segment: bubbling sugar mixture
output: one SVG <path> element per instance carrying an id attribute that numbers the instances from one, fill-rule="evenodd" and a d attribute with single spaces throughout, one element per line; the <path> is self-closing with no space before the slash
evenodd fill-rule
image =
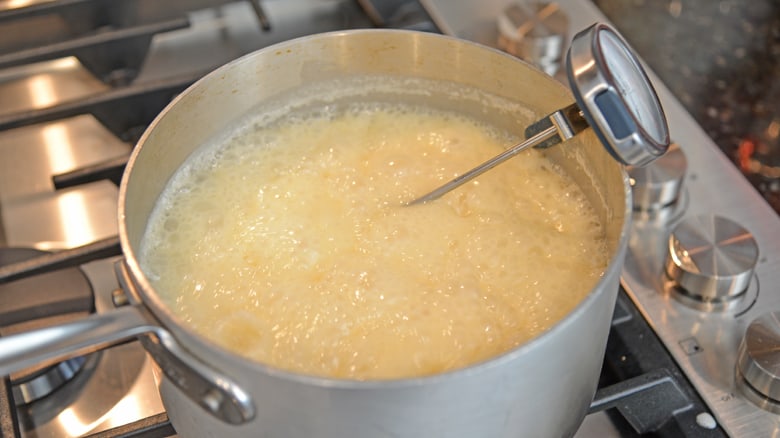
<path id="1" fill-rule="evenodd" d="M 608 262 L 600 224 L 581 191 L 537 150 L 527 151 L 438 200 L 409 208 L 402 205 L 501 151 L 514 139 L 474 120 L 437 110 L 388 104 L 358 105 L 343 111 L 294 116 L 244 130 L 192 158 L 171 180 L 147 228 L 140 257 L 143 269 L 164 301 L 197 332 L 226 348 L 258 362 L 299 373 L 350 379 L 384 379 L 431 375 L 486 360 L 530 340 L 555 323 L 581 301 L 602 274 Z"/>

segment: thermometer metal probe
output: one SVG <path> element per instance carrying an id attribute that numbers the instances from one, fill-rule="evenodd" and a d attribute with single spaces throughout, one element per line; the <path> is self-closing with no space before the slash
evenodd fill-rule
<path id="1" fill-rule="evenodd" d="M 576 102 L 530 125 L 525 131 L 526 140 L 509 148 L 500 154 L 407 204 L 414 205 L 434 200 L 511 158 L 529 147 L 544 148 L 566 141 L 585 129 L 591 126 L 609 154 L 624 164 L 636 166 L 647 165 L 665 153 L 671 143 L 666 118 L 657 95 L 645 71 L 629 46 L 610 26 L 597 23 L 577 34 L 573 39 L 567 55 L 566 65 L 568 78 Z"/>

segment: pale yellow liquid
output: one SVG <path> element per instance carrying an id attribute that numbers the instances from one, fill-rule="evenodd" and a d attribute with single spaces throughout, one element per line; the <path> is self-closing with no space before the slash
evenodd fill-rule
<path id="1" fill-rule="evenodd" d="M 220 146 L 219 152 L 203 153 L 172 181 L 146 232 L 141 259 L 144 269 L 163 299 L 197 332 L 236 353 L 272 366 L 301 373 L 352 379 L 381 379 L 428 375 L 458 368 L 496 356 L 531 339 L 555 323 L 581 301 L 602 274 L 607 262 L 600 224 L 579 189 L 536 150 L 526 152 L 434 202 L 406 208 L 402 205 L 505 149 L 510 140 L 471 120 L 421 109 L 376 106 L 329 117 L 319 116 L 246 131 Z"/>

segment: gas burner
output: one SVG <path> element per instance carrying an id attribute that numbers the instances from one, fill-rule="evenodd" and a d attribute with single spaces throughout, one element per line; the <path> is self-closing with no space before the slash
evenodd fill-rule
<path id="1" fill-rule="evenodd" d="M 151 361 L 138 343 L 132 342 L 83 357 L 73 358 L 51 366 L 31 368 L 11 376 L 10 398 L 17 407 L 16 413 L 22 434 L 33 433 L 39 437 L 80 436 L 119 426 L 135 420 L 139 415 L 148 416 L 163 412 L 151 371 Z M 96 261 L 80 267 L 72 267 L 43 273 L 0 285 L 0 334 L 6 335 L 39 327 L 62 323 L 95 312 L 109 311 L 113 308 L 111 292 L 118 287 L 113 276 L 113 262 L 109 259 Z M 28 248 L 0 248 L 0 266 L 8 265 L 34 259 L 48 253 Z"/>
<path id="2" fill-rule="evenodd" d="M 0 328 L 0 336 L 63 322 L 69 319 L 80 318 L 92 311 L 94 301 L 92 288 L 83 273 L 77 267 L 47 273 L 0 286 L 0 320 L 3 324 Z M 14 398 L 17 405 L 31 403 L 50 394 L 75 377 L 85 364 L 87 359 L 80 357 L 67 360 L 51 366 L 29 369 L 11 376 Z M 46 253 L 34 249 L 22 248 L 0 248 L 0 266 L 21 262 Z"/>
<path id="3" fill-rule="evenodd" d="M 12 375 L 11 382 L 13 386 L 14 399 L 17 406 L 29 404 L 49 395 L 74 378 L 78 372 L 82 370 L 87 360 L 87 357 L 75 357 L 77 358 L 67 359 L 59 363 L 37 371 L 30 372 L 26 375 Z"/>

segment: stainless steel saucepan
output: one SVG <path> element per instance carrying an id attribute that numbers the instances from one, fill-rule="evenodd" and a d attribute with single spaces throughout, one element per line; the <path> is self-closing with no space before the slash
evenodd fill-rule
<path id="1" fill-rule="evenodd" d="M 130 304 L 108 313 L 69 324 L 0 339 L 0 374 L 90 351 L 138 337 L 159 365 L 162 397 L 170 419 L 180 436 L 245 437 L 549 437 L 573 435 L 581 422 L 596 390 L 627 241 L 630 216 L 630 189 L 625 171 L 605 150 L 594 132 L 584 132 L 564 145 L 548 149 L 549 156 L 574 178 L 597 209 L 611 256 L 607 270 L 585 299 L 551 329 L 531 341 L 493 359 L 463 369 L 429 377 L 382 381 L 351 381 L 299 375 L 256 363 L 224 350 L 196 334 L 164 304 L 139 267 L 139 245 L 151 213 L 166 183 L 192 152 L 209 139 L 215 138 L 265 101 L 280 99 L 307 83 L 359 76 L 395 76 L 447 82 L 475 88 L 531 109 L 538 118 L 573 102 L 570 90 L 538 70 L 513 57 L 482 46 L 443 36 L 409 31 L 359 30 L 310 36 L 265 48 L 215 70 L 178 96 L 151 124 L 135 149 L 121 184 L 119 212 L 120 237 L 124 258 L 116 268 Z M 473 101 L 469 94 L 441 96 L 408 89 L 408 93 L 448 107 L 468 108 L 504 128 L 523 132 L 512 109 L 493 107 L 488 101 Z M 399 91 L 398 99 L 407 99 L 406 91 Z"/>

